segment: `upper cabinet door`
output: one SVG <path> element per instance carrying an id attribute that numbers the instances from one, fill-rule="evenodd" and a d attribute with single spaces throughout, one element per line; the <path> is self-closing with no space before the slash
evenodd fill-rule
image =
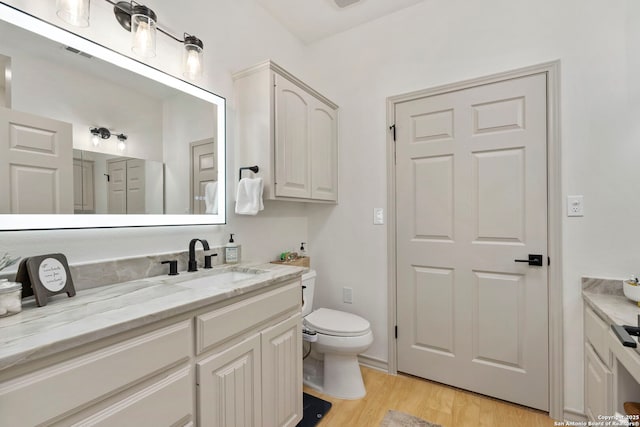
<path id="1" fill-rule="evenodd" d="M 311 117 L 311 130 L 310 134 L 311 148 L 312 190 L 311 198 L 318 200 L 337 201 L 337 114 L 335 110 L 318 100 L 314 99 L 310 113 Z"/>
<path id="2" fill-rule="evenodd" d="M 276 75 L 275 79 L 276 103 L 276 125 L 275 146 L 276 170 L 275 192 L 276 196 L 307 198 L 311 198 L 311 175 L 310 158 L 311 154 L 310 139 L 310 102 L 312 98 L 302 89 L 286 79 Z"/>

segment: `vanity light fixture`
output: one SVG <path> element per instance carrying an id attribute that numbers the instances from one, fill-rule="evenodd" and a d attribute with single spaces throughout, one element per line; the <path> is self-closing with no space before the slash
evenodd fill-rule
<path id="1" fill-rule="evenodd" d="M 161 28 L 157 24 L 157 16 L 154 11 L 133 1 L 124 1 L 114 2 L 110 0 L 105 0 L 114 6 L 114 13 L 117 20 L 124 29 L 132 32 L 132 51 L 144 58 L 155 57 L 156 35 L 157 31 L 184 45 L 182 64 L 183 75 L 189 79 L 195 80 L 202 76 L 203 66 L 203 42 L 198 38 L 185 32 L 182 39 Z"/>
<path id="2" fill-rule="evenodd" d="M 90 129 L 90 132 L 92 136 L 92 142 L 94 147 L 98 147 L 102 139 L 109 139 L 112 135 L 111 131 L 104 127 L 95 127 Z M 121 133 L 116 135 L 118 140 L 117 146 L 120 151 L 124 151 L 126 148 L 126 141 L 128 138 L 125 134 Z"/>
<path id="3" fill-rule="evenodd" d="M 64 21 L 71 25 L 79 27 L 89 27 L 89 20 L 90 0 L 57 0 L 57 15 Z"/>
<path id="4" fill-rule="evenodd" d="M 117 21 L 124 29 L 132 33 L 132 50 L 135 54 L 144 59 L 156 57 L 156 35 L 158 31 L 184 45 L 182 63 L 183 74 L 187 79 L 195 80 L 201 77 L 203 72 L 203 42 L 198 38 L 185 32 L 182 38 L 177 37 L 157 25 L 157 15 L 153 10 L 134 1 L 122 1 L 104 0 L 114 7 L 113 11 Z M 89 6 L 90 0 L 57 0 L 58 8 L 57 15 L 66 22 L 72 25 L 85 27 L 89 25 Z"/>

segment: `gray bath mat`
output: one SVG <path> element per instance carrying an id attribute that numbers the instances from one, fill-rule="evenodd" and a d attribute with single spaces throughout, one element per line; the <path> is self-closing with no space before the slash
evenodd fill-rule
<path id="1" fill-rule="evenodd" d="M 382 422 L 381 421 L 380 427 L 441 427 L 440 425 L 431 423 L 424 420 L 420 418 L 401 412 L 389 410 L 386 414 Z"/>

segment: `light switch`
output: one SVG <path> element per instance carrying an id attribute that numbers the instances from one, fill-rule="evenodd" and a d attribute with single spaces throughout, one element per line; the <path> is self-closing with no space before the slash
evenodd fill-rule
<path id="1" fill-rule="evenodd" d="M 584 216 L 584 212 L 583 195 L 573 195 L 571 196 L 567 196 L 567 217 L 580 217 Z"/>
<path id="2" fill-rule="evenodd" d="M 374 208 L 373 215 L 374 219 L 373 220 L 373 224 L 376 225 L 383 225 L 384 223 L 384 209 L 382 208 Z"/>

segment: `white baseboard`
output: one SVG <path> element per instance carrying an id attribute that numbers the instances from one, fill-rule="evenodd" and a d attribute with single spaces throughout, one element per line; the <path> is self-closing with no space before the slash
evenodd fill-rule
<path id="1" fill-rule="evenodd" d="M 361 365 L 374 369 L 388 373 L 388 362 L 384 360 L 364 355 L 359 355 L 358 360 Z"/>
<path id="2" fill-rule="evenodd" d="M 585 426 L 588 420 L 587 416 L 582 412 L 581 411 L 569 408 L 564 408 L 564 420 L 567 421 L 572 421 L 576 422 L 585 423 Z"/>

